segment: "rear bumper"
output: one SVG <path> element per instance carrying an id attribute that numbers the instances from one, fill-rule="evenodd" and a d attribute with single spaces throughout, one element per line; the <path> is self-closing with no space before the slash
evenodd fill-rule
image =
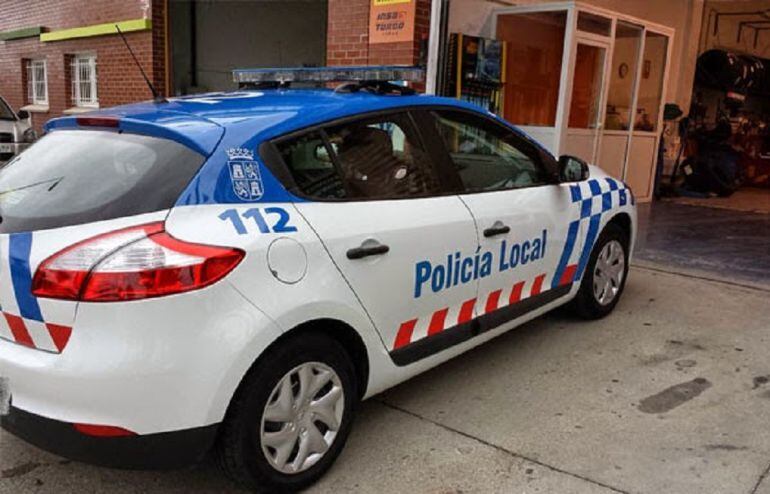
<path id="1" fill-rule="evenodd" d="M 7 431 L 33 445 L 58 455 L 74 460 L 92 464 L 117 468 L 136 469 L 169 469 L 183 467 L 201 460 L 211 448 L 215 440 L 218 424 L 195 428 L 154 434 L 119 437 L 98 437 L 82 434 L 70 423 L 58 421 L 33 414 L 12 406 L 8 415 L 0 418 L 0 426 Z"/>
<path id="2" fill-rule="evenodd" d="M 264 349 L 281 334 L 271 320 L 246 301 L 228 282 L 224 281 L 204 289 L 179 295 L 122 303 L 80 303 L 69 342 L 61 354 L 37 350 L 0 338 L 0 377 L 6 378 L 14 406 L 20 410 L 68 424 L 95 424 L 119 428 L 134 432 L 140 437 L 162 436 L 166 432 L 197 429 L 222 422 L 233 394 L 245 374 Z"/>

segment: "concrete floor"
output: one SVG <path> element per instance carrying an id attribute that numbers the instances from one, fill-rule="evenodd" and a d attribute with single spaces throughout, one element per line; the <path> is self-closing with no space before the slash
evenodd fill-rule
<path id="1" fill-rule="evenodd" d="M 651 267 L 658 267 L 668 271 L 678 271 L 770 289 L 770 214 L 764 214 L 678 204 L 670 202 L 656 202 L 651 204 L 641 204 L 638 208 L 640 230 L 636 247 L 635 263 Z"/>
<path id="2" fill-rule="evenodd" d="M 346 449 L 331 472 L 309 492 L 403 492 L 447 494 L 464 492 L 549 493 L 725 493 L 770 494 L 770 314 L 767 310 L 770 291 L 646 268 L 633 267 L 626 292 L 615 312 L 604 320 L 584 323 L 561 311 L 545 316 L 364 403 Z M 240 492 L 208 464 L 180 472 L 125 472 L 72 463 L 36 449 L 0 431 L 0 494 L 105 492 L 120 493 Z M 686 271 L 687 266 L 672 264 L 671 270 Z"/>
<path id="3" fill-rule="evenodd" d="M 706 198 L 684 197 L 685 196 L 665 199 L 663 201 L 681 204 L 738 211 L 751 212 L 770 214 L 770 189 L 753 187 L 742 187 L 729 197 L 710 197 Z"/>

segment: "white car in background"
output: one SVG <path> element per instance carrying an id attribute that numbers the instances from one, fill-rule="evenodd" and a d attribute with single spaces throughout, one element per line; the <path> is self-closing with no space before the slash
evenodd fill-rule
<path id="1" fill-rule="evenodd" d="M 31 125 L 29 114 L 24 110 L 20 110 L 17 114 L 13 111 L 8 103 L 0 96 L 0 164 L 4 163 L 20 153 L 28 147 L 36 139 L 37 135 Z"/>

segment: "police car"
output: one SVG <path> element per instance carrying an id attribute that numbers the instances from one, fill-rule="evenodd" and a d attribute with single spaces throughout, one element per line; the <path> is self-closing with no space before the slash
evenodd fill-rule
<path id="1" fill-rule="evenodd" d="M 478 107 L 452 99 L 421 95 L 383 81 L 416 78 L 413 68 L 234 72 L 244 90 L 128 105 L 49 121 L 46 135 L 0 171 L 0 410 L 3 428 L 35 445 L 76 460 L 128 468 L 174 467 L 192 463 L 212 450 L 228 475 L 256 489 L 293 490 L 309 485 L 329 468 L 346 442 L 357 403 L 567 302 L 582 316 L 595 319 L 610 313 L 622 295 L 636 229 L 634 197 L 623 183 L 571 156 L 556 158 L 517 129 Z M 335 89 L 287 88 L 292 80 L 351 80 Z"/>

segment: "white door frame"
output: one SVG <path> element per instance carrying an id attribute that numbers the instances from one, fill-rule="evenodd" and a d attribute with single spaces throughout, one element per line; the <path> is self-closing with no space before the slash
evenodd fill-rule
<path id="1" fill-rule="evenodd" d="M 573 86 L 574 86 L 572 79 L 568 85 L 569 93 L 566 98 L 569 100 L 564 109 L 565 113 L 563 121 L 566 122 L 563 131 L 563 142 L 566 142 L 567 134 L 571 132 L 574 134 L 594 134 L 594 141 L 592 147 L 591 156 L 588 161 L 595 165 L 597 159 L 603 132 L 607 98 L 609 86 L 612 50 L 612 44 L 607 38 L 600 36 L 588 36 L 584 33 L 580 32 L 575 35 L 574 52 L 570 65 L 573 67 L 572 74 L 574 78 L 574 67 L 576 59 L 577 49 L 578 44 L 597 47 L 604 50 L 604 61 L 602 69 L 602 75 L 601 86 L 599 95 L 597 120 L 595 129 L 581 129 L 569 128 L 569 114 L 571 106 L 571 98 Z M 561 152 L 564 149 L 559 148 Z"/>

